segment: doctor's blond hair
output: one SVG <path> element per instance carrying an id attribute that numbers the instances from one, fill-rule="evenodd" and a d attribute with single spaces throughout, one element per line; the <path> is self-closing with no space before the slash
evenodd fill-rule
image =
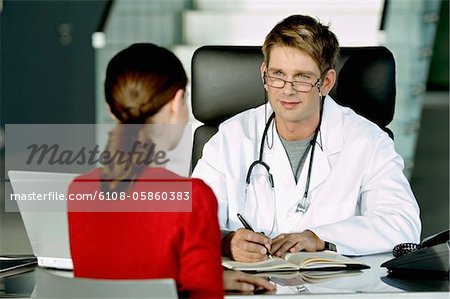
<path id="1" fill-rule="evenodd" d="M 339 43 L 334 33 L 329 30 L 329 26 L 324 25 L 312 17 L 300 15 L 292 15 L 279 22 L 269 33 L 266 37 L 262 49 L 265 63 L 268 65 L 270 61 L 270 53 L 273 46 L 278 46 L 291 47 L 305 52 L 310 55 L 317 64 L 322 74 L 329 69 L 334 69 L 339 51 Z"/>

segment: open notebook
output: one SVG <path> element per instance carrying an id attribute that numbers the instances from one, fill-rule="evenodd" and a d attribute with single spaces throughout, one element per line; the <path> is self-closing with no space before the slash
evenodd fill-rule
<path id="1" fill-rule="evenodd" d="M 288 253 L 281 258 L 277 257 L 269 258 L 261 262 L 249 263 L 233 261 L 226 257 L 222 257 L 222 263 L 223 267 L 234 270 L 257 272 L 277 271 L 312 270 L 330 271 L 335 270 L 353 270 L 366 269 L 371 268 L 367 265 L 359 262 L 331 251 L 322 251 L 320 252 L 306 252 Z"/>

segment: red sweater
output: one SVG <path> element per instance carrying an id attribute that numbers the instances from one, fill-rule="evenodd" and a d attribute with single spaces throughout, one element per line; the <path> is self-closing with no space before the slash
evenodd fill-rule
<path id="1" fill-rule="evenodd" d="M 223 298 L 220 233 L 217 217 L 217 202 L 211 189 L 202 180 L 192 178 L 192 212 L 68 212 L 70 245 L 75 277 L 114 279 L 135 279 L 172 278 L 176 280 L 178 291 L 192 298 Z M 89 173 L 78 177 L 69 188 L 69 194 L 92 194 L 96 191 L 100 191 L 100 169 L 95 169 Z M 140 177 L 169 176 L 181 178 L 162 168 L 147 168 Z M 141 192 L 143 187 L 138 181 L 133 187 L 133 192 Z M 80 203 L 76 201 L 69 201 L 69 210 Z M 95 183 L 83 184 L 79 179 L 92 180 Z"/>

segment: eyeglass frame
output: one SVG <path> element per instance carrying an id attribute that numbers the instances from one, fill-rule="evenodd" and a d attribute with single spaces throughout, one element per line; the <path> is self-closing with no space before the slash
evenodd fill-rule
<path id="1" fill-rule="evenodd" d="M 316 81 L 314 84 L 308 82 L 302 81 L 290 81 L 286 80 L 276 77 L 269 76 L 265 70 L 264 73 L 264 78 L 266 79 L 265 82 L 268 86 L 275 88 L 280 89 L 284 88 L 286 85 L 286 83 L 290 83 L 293 89 L 294 90 L 298 92 L 307 93 L 311 91 L 315 86 L 319 86 L 317 87 L 320 88 L 320 81 L 322 77 L 329 69 L 326 69 Z M 273 86 L 268 83 L 270 79 L 275 79 L 281 81 L 283 81 L 283 85 L 280 87 Z M 294 83 L 301 83 L 303 87 L 304 86 L 306 85 L 310 86 L 310 89 L 306 91 L 298 90 L 295 87 Z"/>

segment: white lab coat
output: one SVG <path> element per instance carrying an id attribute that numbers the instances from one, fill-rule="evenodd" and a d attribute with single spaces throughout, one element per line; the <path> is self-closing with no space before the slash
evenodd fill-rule
<path id="1" fill-rule="evenodd" d="M 258 223 L 256 216 L 267 220 L 276 212 L 276 226 L 271 238 L 281 233 L 301 232 L 307 229 L 312 231 L 323 240 L 334 243 L 339 253 L 351 255 L 362 255 L 390 251 L 396 244 L 404 242 L 419 242 L 421 229 L 418 206 L 409 184 L 402 171 L 404 166 L 402 158 L 395 152 L 393 140 L 375 124 L 358 115 L 351 109 L 339 105 L 328 95 L 325 100 L 322 123 L 318 141 L 322 146 L 316 145 L 309 190 L 310 206 L 305 214 L 295 213 L 295 209 L 303 196 L 309 163 L 309 153 L 297 184 L 295 181 L 287 155 L 275 128 L 272 141 L 272 129 L 268 132 L 270 148 L 265 144 L 263 159 L 269 166 L 274 179 L 276 199 L 275 210 L 260 209 L 254 218 L 244 214 L 245 177 L 250 164 L 258 158 L 261 139 L 265 125 L 266 114 L 271 115 L 270 105 L 265 109 L 264 105 L 243 112 L 221 124 L 218 132 L 205 145 L 202 157 L 194 169 L 193 176 L 203 179 L 212 189 L 217 197 L 219 208 L 219 222 L 222 230 L 236 230 L 242 226 L 235 214 L 243 213 L 251 224 Z M 256 225 L 255 231 L 260 231 Z"/>

